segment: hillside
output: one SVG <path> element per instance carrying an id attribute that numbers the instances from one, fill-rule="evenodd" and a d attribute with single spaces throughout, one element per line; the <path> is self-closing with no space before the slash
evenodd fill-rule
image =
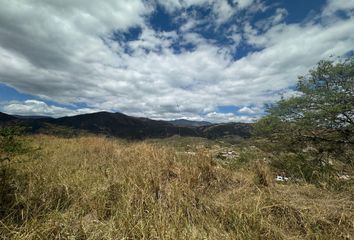
<path id="1" fill-rule="evenodd" d="M 204 126 L 177 126 L 167 121 L 161 121 L 129 116 L 121 113 L 99 112 L 95 113 L 85 114 L 67 117 L 57 118 L 19 117 L 4 114 L 0 119 L 1 123 L 14 124 L 20 124 L 25 126 L 33 133 L 54 133 L 58 132 L 58 128 L 62 129 L 67 128 L 66 132 L 70 134 L 73 132 L 83 131 L 96 134 L 102 134 L 110 136 L 132 139 L 159 138 L 169 137 L 175 135 L 214 138 L 220 138 L 227 135 L 237 136 L 242 139 L 250 137 L 250 124 L 233 123 L 208 125 L 208 127 Z M 61 132 L 65 132 L 63 129 Z"/>
<path id="2" fill-rule="evenodd" d="M 228 136 L 238 136 L 242 138 L 249 138 L 250 136 L 251 128 L 251 124 L 245 123 L 225 123 L 223 124 L 217 124 L 209 125 L 198 127 L 198 128 L 202 135 L 208 138 L 214 138 L 212 139 Z"/>
<path id="3" fill-rule="evenodd" d="M 197 127 L 202 126 L 213 125 L 212 123 L 205 121 L 194 121 L 183 119 L 178 119 L 174 120 L 168 121 L 170 123 L 174 125 L 174 126 L 185 127 Z"/>
<path id="4" fill-rule="evenodd" d="M 0 123 L 3 123 L 11 121 L 18 119 L 17 118 L 13 116 L 0 112 Z"/>

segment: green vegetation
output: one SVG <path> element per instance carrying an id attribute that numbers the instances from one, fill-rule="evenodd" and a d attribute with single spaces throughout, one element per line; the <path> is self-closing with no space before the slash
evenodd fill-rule
<path id="1" fill-rule="evenodd" d="M 21 134 L 23 130 L 22 128 L 16 127 L 4 127 L 0 128 L 0 163 L 7 160 L 10 160 L 13 156 L 24 152 L 24 146 L 22 142 L 18 138 Z"/>
<path id="2" fill-rule="evenodd" d="M 338 63 L 334 63 L 330 61 L 321 61 L 314 70 L 311 70 L 308 76 L 300 77 L 296 90 L 299 92 L 299 96 L 295 96 L 288 99 L 283 99 L 275 104 L 268 106 L 268 116 L 259 121 L 255 128 L 255 133 L 276 139 L 285 139 L 294 143 L 305 143 L 309 142 L 322 144 L 326 142 L 337 147 L 346 144 L 354 145 L 354 58 Z"/>
<path id="3" fill-rule="evenodd" d="M 278 102 L 267 107 L 268 115 L 255 124 L 254 131 L 255 136 L 268 140 L 263 145 L 262 149 L 266 148 L 279 156 L 279 160 L 272 163 L 275 167 L 289 172 L 296 177 L 301 177 L 310 182 L 320 182 L 326 180 L 330 183 L 334 182 L 335 175 L 339 172 L 351 172 L 354 166 L 353 150 L 354 146 L 354 57 L 341 62 L 323 61 L 319 62 L 316 68 L 310 71 L 308 75 L 300 77 L 296 90 L 300 94 L 287 99 L 283 99 Z"/>

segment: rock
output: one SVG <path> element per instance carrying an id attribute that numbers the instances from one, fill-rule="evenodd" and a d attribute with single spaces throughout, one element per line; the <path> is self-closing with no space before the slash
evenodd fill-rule
<path id="1" fill-rule="evenodd" d="M 277 175 L 275 180 L 278 181 L 285 182 L 283 181 L 287 181 L 290 179 L 288 177 Z"/>
<path id="2" fill-rule="evenodd" d="M 338 178 L 341 180 L 345 180 L 346 181 L 351 179 L 351 177 L 347 174 L 338 174 Z"/>

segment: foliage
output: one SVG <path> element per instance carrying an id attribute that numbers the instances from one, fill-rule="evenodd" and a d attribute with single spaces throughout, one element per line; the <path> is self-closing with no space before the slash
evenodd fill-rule
<path id="1" fill-rule="evenodd" d="M 300 77 L 296 88 L 296 95 L 287 99 L 283 98 L 276 103 L 267 106 L 268 115 L 259 120 L 255 125 L 253 129 L 254 136 L 268 139 L 273 152 L 288 157 L 282 158 L 280 157 L 271 164 L 279 169 L 287 170 L 293 175 L 297 177 L 302 176 L 303 179 L 310 182 L 317 182 L 325 178 L 332 180 L 329 176 L 334 174 L 333 168 L 328 163 L 328 159 L 334 158 L 341 161 L 349 166 L 354 164 L 352 156 L 352 150 L 354 146 L 354 58 L 350 58 L 345 60 L 337 62 L 326 60 L 320 61 L 315 68 L 309 71 L 308 75 Z M 309 147 L 315 150 L 310 154 L 303 151 Z"/>
<path id="2" fill-rule="evenodd" d="M 22 133 L 23 129 L 19 127 L 4 127 L 0 128 L 0 162 L 7 160 L 10 160 L 14 155 L 22 153 L 25 151 L 24 145 L 22 141 L 18 138 Z"/>
<path id="3" fill-rule="evenodd" d="M 287 99 L 282 99 L 276 103 L 268 106 L 267 111 L 269 114 L 258 122 L 254 128 L 254 135 L 267 137 L 275 141 L 285 142 L 294 147 L 302 147 L 310 142 L 327 151 L 333 151 L 342 147 L 354 145 L 354 58 L 350 58 L 340 62 L 335 62 L 327 60 L 320 61 L 315 69 L 311 70 L 308 75 L 299 77 L 299 81 L 296 88 L 297 95 Z"/>

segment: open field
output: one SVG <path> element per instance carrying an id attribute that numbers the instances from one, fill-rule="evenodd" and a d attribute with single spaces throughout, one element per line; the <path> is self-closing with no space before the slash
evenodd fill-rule
<path id="1" fill-rule="evenodd" d="M 341 191 L 328 189 L 303 182 L 276 183 L 272 172 L 265 160 L 269 156 L 255 147 L 225 145 L 219 142 L 194 138 L 172 138 L 165 140 L 148 140 L 140 142 L 129 142 L 112 138 L 94 137 L 62 138 L 39 135 L 25 138 L 32 150 L 3 164 L 1 172 L 0 201 L 0 239 L 354 239 L 354 190 L 351 183 Z M 219 154 L 226 148 L 232 153 L 230 158 L 220 159 Z"/>

